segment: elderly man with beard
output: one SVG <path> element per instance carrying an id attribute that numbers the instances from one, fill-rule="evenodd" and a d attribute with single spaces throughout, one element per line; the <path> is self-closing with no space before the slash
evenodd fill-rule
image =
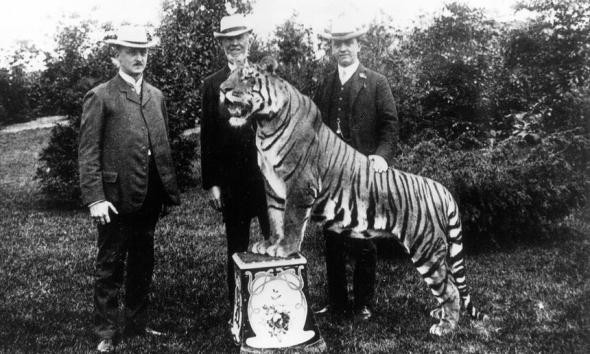
<path id="1" fill-rule="evenodd" d="M 248 247 L 251 221 L 253 217 L 257 217 L 262 232 L 266 238 L 269 234 L 269 224 L 263 178 L 257 163 L 257 154 L 255 144 L 255 128 L 249 123 L 240 127 L 232 127 L 229 123 L 229 113 L 226 108 L 219 105 L 219 88 L 236 66 L 246 64 L 251 39 L 250 34 L 252 30 L 243 16 L 237 14 L 221 18 L 219 33 L 214 31 L 214 37 L 219 39 L 227 59 L 227 65 L 205 79 L 202 91 L 201 148 L 202 187 L 208 192 L 211 206 L 215 209 L 222 212 L 227 236 L 227 284 L 230 303 L 233 308 L 235 282 L 232 255 L 237 252 L 246 251 Z"/>
<path id="2" fill-rule="evenodd" d="M 163 334 L 147 327 L 148 294 L 154 268 L 154 229 L 165 205 L 179 204 L 179 195 L 168 135 L 168 117 L 162 92 L 145 81 L 143 75 L 148 60 L 148 49 L 154 45 L 143 27 L 125 26 L 118 31 L 117 38 L 105 41 L 115 47 L 120 68 L 118 74 L 110 80 L 90 90 L 85 96 L 79 136 L 79 171 L 82 198 L 98 228 L 98 252 L 96 260 L 96 278 L 94 288 L 94 317 L 95 331 L 100 338 L 98 352 L 113 352 L 119 333 L 118 324 L 118 294 L 124 284 L 125 327 L 123 333 L 128 336 Z"/>

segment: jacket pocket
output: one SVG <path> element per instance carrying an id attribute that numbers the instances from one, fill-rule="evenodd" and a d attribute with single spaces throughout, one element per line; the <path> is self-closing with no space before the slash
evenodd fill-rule
<path id="1" fill-rule="evenodd" d="M 107 183 L 114 183 L 116 182 L 118 177 L 118 172 L 104 171 L 102 173 L 103 181 Z"/>

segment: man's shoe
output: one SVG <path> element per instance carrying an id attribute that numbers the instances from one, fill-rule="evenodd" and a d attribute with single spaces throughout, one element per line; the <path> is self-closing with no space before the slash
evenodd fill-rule
<path id="1" fill-rule="evenodd" d="M 145 335 L 154 336 L 163 336 L 166 334 L 163 332 L 161 332 L 149 327 L 146 327 L 144 331 Z"/>
<path id="2" fill-rule="evenodd" d="M 354 315 L 355 319 L 361 320 L 362 321 L 366 321 L 372 318 L 373 314 L 369 307 L 367 306 L 363 306 L 355 310 Z"/>
<path id="3" fill-rule="evenodd" d="M 331 304 L 329 304 L 316 311 L 314 311 L 314 314 L 319 316 L 336 315 L 343 315 L 346 313 L 346 309 L 343 307 L 337 307 Z"/>
<path id="4" fill-rule="evenodd" d="M 142 328 L 126 327 L 124 331 L 124 335 L 127 337 L 146 336 L 150 336 L 157 337 L 162 336 L 165 334 L 164 333 L 153 329 L 153 328 L 148 327 Z"/>
<path id="5" fill-rule="evenodd" d="M 110 353 L 114 352 L 115 348 L 114 340 L 110 339 L 102 339 L 98 345 L 97 347 L 97 351 L 101 353 Z"/>

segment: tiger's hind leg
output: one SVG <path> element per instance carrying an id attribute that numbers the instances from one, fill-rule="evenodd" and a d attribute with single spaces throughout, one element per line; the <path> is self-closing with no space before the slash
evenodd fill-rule
<path id="1" fill-rule="evenodd" d="M 430 313 L 434 316 L 440 321 L 430 328 L 430 333 L 436 335 L 441 336 L 452 332 L 456 327 L 460 318 L 461 301 L 458 289 L 455 285 L 449 268 L 446 261 L 447 251 L 447 245 L 443 238 L 434 236 L 432 242 L 428 245 L 419 248 L 421 252 L 412 256 L 412 260 L 439 303 L 440 307 Z"/>

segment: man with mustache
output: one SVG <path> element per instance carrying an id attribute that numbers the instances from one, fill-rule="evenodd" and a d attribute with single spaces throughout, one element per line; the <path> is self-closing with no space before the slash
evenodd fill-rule
<path id="1" fill-rule="evenodd" d="M 358 56 L 361 48 L 359 39 L 366 31 L 360 26 L 354 26 L 355 20 L 345 16 L 337 18 L 325 36 L 331 43 L 332 52 L 337 62 L 337 70 L 327 76 L 320 85 L 313 99 L 321 111 L 323 120 L 342 139 L 360 152 L 368 156 L 375 171 L 382 172 L 386 170 L 394 155 L 398 139 L 398 119 L 395 105 L 391 90 L 386 78 L 360 64 Z M 366 320 L 372 317 L 372 309 L 375 286 L 375 272 L 377 256 L 376 247 L 372 240 L 350 239 L 324 228 L 328 291 L 328 305 L 315 313 L 320 314 L 342 314 L 349 309 L 346 281 L 346 252 L 354 259 L 353 290 L 354 295 L 353 312 L 356 318 Z"/>
<path id="2" fill-rule="evenodd" d="M 157 221 L 163 210 L 163 206 L 179 203 L 179 195 L 168 135 L 168 119 L 163 93 L 143 80 L 143 72 L 147 63 L 149 48 L 155 45 L 142 27 L 124 26 L 118 31 L 117 38 L 105 41 L 116 48 L 116 58 L 120 66 L 118 74 L 109 81 L 92 89 L 85 96 L 79 136 L 79 171 L 82 198 L 98 228 L 98 249 L 94 293 L 94 317 L 95 331 L 100 338 L 97 350 L 101 352 L 113 352 L 120 333 L 118 326 L 118 295 L 125 279 L 125 325 L 123 334 L 130 336 L 162 334 L 147 327 L 148 293 L 152 278 L 154 263 L 154 232 Z"/>
<path id="3" fill-rule="evenodd" d="M 258 166 L 255 142 L 255 128 L 250 122 L 240 127 L 232 127 L 229 123 L 230 114 L 225 107 L 219 107 L 219 88 L 236 66 L 246 64 L 251 39 L 250 34 L 252 30 L 243 15 L 237 14 L 223 17 L 220 22 L 220 32 L 214 32 L 214 37 L 219 39 L 227 60 L 227 65 L 205 79 L 202 90 L 201 151 L 202 185 L 209 195 L 210 204 L 214 209 L 222 212 L 227 236 L 227 284 L 230 303 L 233 308 L 235 282 L 232 255 L 237 252 L 246 251 L 249 243 L 250 224 L 253 217 L 257 217 L 262 232 L 265 236 L 269 236 L 269 224 L 263 178 Z"/>

